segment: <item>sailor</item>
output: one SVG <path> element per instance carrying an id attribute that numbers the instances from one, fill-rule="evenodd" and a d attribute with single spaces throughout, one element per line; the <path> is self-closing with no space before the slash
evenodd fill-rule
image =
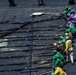
<path id="1" fill-rule="evenodd" d="M 74 64 L 73 53 L 73 49 L 72 40 L 67 37 L 66 38 L 66 47 L 64 51 L 64 53 L 65 51 L 67 55 L 66 58 L 67 58 L 66 61 L 68 61 L 68 58 L 70 55 L 70 59 L 72 64 Z M 69 55 L 69 56 L 68 56 L 68 55 Z"/>
<path id="2" fill-rule="evenodd" d="M 13 5 L 14 7 L 18 4 L 15 4 L 14 0 L 8 0 L 11 8 Z"/>
<path id="3" fill-rule="evenodd" d="M 63 44 L 58 44 L 56 47 L 57 52 L 59 52 L 64 55 L 65 55 L 64 51 L 65 47 Z"/>
<path id="4" fill-rule="evenodd" d="M 68 21 L 76 19 L 76 11 L 74 11 L 74 13 L 73 11 L 67 19 Z"/>
<path id="5" fill-rule="evenodd" d="M 59 52 L 58 52 L 55 50 L 53 51 L 54 53 L 52 65 L 54 66 L 58 66 L 63 67 L 64 65 L 64 61 L 65 57 Z"/>
<path id="6" fill-rule="evenodd" d="M 63 12 L 63 14 L 66 14 L 69 8 L 69 6 L 66 6 Z"/>
<path id="7" fill-rule="evenodd" d="M 72 8 L 67 6 L 66 6 L 64 11 L 63 14 L 66 14 L 68 16 L 72 13 L 76 11 Z"/>
<path id="8" fill-rule="evenodd" d="M 66 30 L 63 36 L 59 36 L 61 37 L 59 38 L 66 39 L 66 37 L 67 37 L 72 40 L 73 38 L 73 36 L 71 32 L 67 31 Z"/>
<path id="9" fill-rule="evenodd" d="M 73 40 L 73 35 L 75 35 L 76 31 L 76 29 L 73 27 L 74 28 L 67 26 L 67 28 L 65 32 L 63 33 L 65 34 L 61 34 L 60 38 L 61 40 L 57 42 L 56 41 L 53 45 L 56 47 L 60 46 L 59 47 L 61 46 L 62 48 L 64 44 L 65 47 L 66 41 L 66 37 L 69 37 L 69 39 Z M 64 46 L 63 50 L 65 48 Z M 72 29 L 72 30 L 71 31 L 71 29 Z"/>
<path id="10" fill-rule="evenodd" d="M 60 41 L 58 41 L 58 43 L 63 44 L 65 46 L 66 41 L 65 37 L 62 37 Z"/>
<path id="11" fill-rule="evenodd" d="M 76 11 L 70 15 L 67 19 L 67 21 L 69 21 L 72 26 L 73 24 L 75 28 L 76 26 Z"/>
<path id="12" fill-rule="evenodd" d="M 61 40 L 57 42 L 56 42 L 53 44 L 57 51 L 62 52 L 60 53 L 65 54 L 64 51 L 66 42 L 66 38 L 61 36 L 60 38 Z"/>
<path id="13" fill-rule="evenodd" d="M 54 70 L 54 74 L 52 75 L 67 75 L 65 71 L 60 67 L 57 67 L 55 66 L 51 68 Z"/>
<path id="14" fill-rule="evenodd" d="M 76 26 L 73 22 L 69 21 L 68 22 L 66 25 L 66 27 L 76 27 Z"/>
<path id="15" fill-rule="evenodd" d="M 76 35 L 76 28 L 71 26 L 72 27 L 68 27 L 67 26 L 66 31 L 73 33 L 72 34 L 74 38 Z"/>
<path id="16" fill-rule="evenodd" d="M 66 57 L 62 56 L 64 55 L 59 52 L 56 51 L 58 50 L 54 50 L 53 52 L 54 54 L 53 59 L 57 59 L 58 58 L 62 60 L 63 62 L 65 58 Z"/>
<path id="17" fill-rule="evenodd" d="M 75 3 L 75 1 L 73 0 L 69 0 L 69 4 L 74 5 Z"/>
<path id="18" fill-rule="evenodd" d="M 72 8 L 70 7 L 69 7 L 67 15 L 69 16 L 76 11 Z"/>
<path id="19" fill-rule="evenodd" d="M 44 1 L 42 0 L 38 0 L 38 5 L 41 6 L 41 5 L 45 6 Z"/>

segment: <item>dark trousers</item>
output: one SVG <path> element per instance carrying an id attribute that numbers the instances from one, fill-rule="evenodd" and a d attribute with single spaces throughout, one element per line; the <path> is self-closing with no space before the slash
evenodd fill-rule
<path id="1" fill-rule="evenodd" d="M 69 0 L 69 4 L 75 4 L 74 0 Z"/>
<path id="2" fill-rule="evenodd" d="M 8 0 L 10 5 L 14 5 L 14 3 L 15 5 L 14 0 Z"/>
<path id="3" fill-rule="evenodd" d="M 38 0 L 38 5 L 44 5 L 44 1 L 42 0 Z"/>

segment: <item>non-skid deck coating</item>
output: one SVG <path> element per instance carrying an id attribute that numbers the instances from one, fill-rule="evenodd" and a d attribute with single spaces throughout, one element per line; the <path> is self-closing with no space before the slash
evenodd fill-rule
<path id="1" fill-rule="evenodd" d="M 65 23 L 64 19 L 60 19 L 58 20 L 48 21 L 32 24 L 30 24 L 5 37 L 4 39 L 0 39 L 0 71 L 0 75 L 30 75 L 30 67 L 31 69 L 31 75 L 39 75 L 46 72 L 51 71 L 51 59 L 53 55 L 52 51 L 55 49 L 53 48 L 46 47 L 48 46 L 56 41 L 58 41 L 59 40 L 57 36 L 54 35 L 62 33 L 64 32 L 64 28 L 63 26 Z M 45 15 L 37 17 L 34 18 L 34 21 L 41 20 L 49 18 L 54 15 L 57 14 L 58 14 L 63 11 L 66 5 L 68 5 L 68 1 L 67 4 L 65 0 L 64 1 L 65 4 L 62 3 L 62 0 L 57 0 L 60 2 L 58 2 L 55 0 L 45 0 L 46 4 L 45 8 L 44 6 L 38 7 L 37 2 L 36 0 L 32 1 L 33 0 L 24 0 L 18 1 L 20 0 L 15 0 L 15 1 L 18 5 L 18 6 L 14 8 L 15 7 L 10 7 L 8 6 L 8 2 L 4 0 L 1 0 L 0 3 L 0 21 L 4 21 L 8 20 L 12 22 L 21 22 L 32 21 L 31 17 L 29 16 L 34 12 L 44 12 L 52 14 L 50 15 Z M 16 28 L 17 27 L 21 26 L 21 24 L 0 24 L 0 35 L 4 34 L 3 33 L 8 31 L 8 29 Z M 73 65 L 70 64 L 72 63 L 69 63 L 65 65 L 64 68 L 66 71 L 68 75 L 75 75 L 76 63 Z M 76 55 L 75 53 L 75 50 L 76 46 L 74 46 L 74 59 Z M 74 45 L 76 43 L 75 39 L 74 41 Z M 75 5 L 71 7 L 74 7 L 75 9 Z M 31 57 L 32 55 L 32 59 L 31 61 Z M 33 63 L 30 63 L 31 62 Z"/>

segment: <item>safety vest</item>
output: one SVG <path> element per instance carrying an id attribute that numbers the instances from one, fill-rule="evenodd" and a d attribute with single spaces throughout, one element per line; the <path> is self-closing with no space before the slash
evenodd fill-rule
<path id="1" fill-rule="evenodd" d="M 52 65 L 54 66 L 55 65 L 56 66 L 63 67 L 64 63 L 61 59 L 57 58 L 55 61 L 54 59 Z"/>
<path id="2" fill-rule="evenodd" d="M 72 43 L 72 41 L 71 40 L 67 40 L 66 43 L 66 47 L 64 51 L 70 50 L 68 51 L 73 50 Z"/>
<path id="3" fill-rule="evenodd" d="M 55 59 L 60 58 L 58 59 L 64 60 L 65 59 L 63 55 L 59 52 L 58 52 L 52 57 Z"/>
<path id="4" fill-rule="evenodd" d="M 65 30 L 68 31 L 72 33 L 73 34 L 75 34 L 76 32 L 76 28 L 72 27 L 70 27 Z"/>
<path id="5" fill-rule="evenodd" d="M 65 73 L 64 70 L 62 68 L 58 67 L 56 67 L 54 74 L 57 75 L 57 74 L 60 75 L 66 75 L 66 71 Z"/>
<path id="6" fill-rule="evenodd" d="M 61 44 L 65 45 L 66 41 L 66 39 L 64 37 L 60 42 Z"/>

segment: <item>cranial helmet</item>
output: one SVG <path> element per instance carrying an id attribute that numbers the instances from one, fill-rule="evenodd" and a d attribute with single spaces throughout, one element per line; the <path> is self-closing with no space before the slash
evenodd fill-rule
<path id="1" fill-rule="evenodd" d="M 67 32 L 69 32 L 69 30 L 64 31 Z"/>
<path id="2" fill-rule="evenodd" d="M 65 9 L 66 10 L 70 7 L 68 6 L 66 6 Z"/>
<path id="3" fill-rule="evenodd" d="M 70 39 L 68 38 L 70 37 L 66 37 L 66 40 Z"/>
<path id="4" fill-rule="evenodd" d="M 68 34 L 66 31 L 65 35 L 67 36 Z"/>
<path id="5" fill-rule="evenodd" d="M 51 51 L 55 54 L 57 53 L 57 50 L 55 50 Z"/>
<path id="6" fill-rule="evenodd" d="M 55 46 L 57 46 L 57 43 L 52 44 Z"/>
<path id="7" fill-rule="evenodd" d="M 55 64 L 53 67 L 52 65 L 52 69 L 55 70 L 56 66 Z"/>

